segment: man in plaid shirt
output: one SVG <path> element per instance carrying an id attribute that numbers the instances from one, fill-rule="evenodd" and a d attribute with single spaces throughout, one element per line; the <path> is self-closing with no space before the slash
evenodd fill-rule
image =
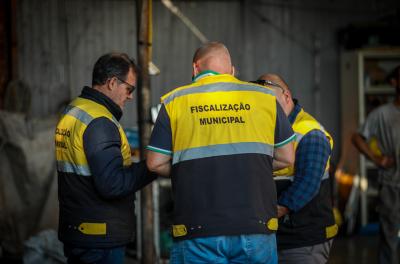
<path id="1" fill-rule="evenodd" d="M 319 123 L 298 104 L 297 100 L 293 99 L 290 90 L 282 78 L 274 74 L 265 74 L 258 79 L 256 83 L 267 86 L 275 90 L 276 96 L 288 118 L 297 136 L 295 147 L 296 153 L 294 166 L 274 172 L 274 179 L 277 186 L 279 227 L 277 236 L 279 263 L 326 263 L 328 259 L 333 237 L 337 234 L 338 228 L 335 223 L 332 209 L 331 190 L 331 185 L 329 177 L 329 161 L 333 145 L 332 138 Z"/>

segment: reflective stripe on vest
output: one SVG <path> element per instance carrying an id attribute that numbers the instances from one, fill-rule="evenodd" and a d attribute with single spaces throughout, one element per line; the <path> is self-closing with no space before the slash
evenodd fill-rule
<path id="1" fill-rule="evenodd" d="M 83 144 L 83 135 L 85 130 L 92 120 L 101 117 L 106 117 L 117 126 L 121 139 L 121 152 L 123 159 L 123 165 L 128 166 L 132 163 L 129 143 L 121 126 L 108 109 L 102 105 L 90 100 L 78 97 L 67 106 L 58 124 L 57 125 L 55 138 L 57 165 L 57 170 L 61 172 L 72 173 L 83 176 L 90 176 L 91 174 L 84 151 Z"/>
<path id="2" fill-rule="evenodd" d="M 302 109 L 301 110 L 296 117 L 296 118 L 292 126 L 293 129 L 296 134 L 296 140 L 294 144 L 295 152 L 297 147 L 304 136 L 311 131 L 316 129 L 322 131 L 326 136 L 329 141 L 330 146 L 332 151 L 333 147 L 333 140 L 329 133 L 309 114 Z M 273 172 L 274 178 L 279 177 L 279 178 L 275 180 L 278 180 L 286 179 L 283 177 L 291 178 L 295 175 L 294 166 L 292 166 Z M 325 171 L 324 175 L 322 179 L 329 178 L 329 166 L 330 156 L 325 167 Z"/>
<path id="3" fill-rule="evenodd" d="M 69 115 L 74 117 L 86 125 L 88 125 L 93 119 L 93 117 L 89 115 L 89 114 L 77 107 L 71 106 L 73 105 L 68 105 L 64 111 L 63 115 Z"/>
<path id="4" fill-rule="evenodd" d="M 218 156 L 227 155 L 242 154 L 251 153 L 266 154 L 272 157 L 273 153 L 273 146 L 267 144 L 248 142 L 243 143 L 223 144 L 193 148 L 175 152 L 173 156 L 173 164 L 183 161 L 201 158 Z"/>
<path id="5" fill-rule="evenodd" d="M 276 116 L 276 99 L 273 91 L 266 87 L 240 81 L 231 75 L 223 74 L 222 75 L 208 76 L 202 78 L 190 85 L 176 89 L 161 98 L 170 119 L 173 147 L 173 164 L 188 160 L 225 155 L 254 153 L 272 156 L 274 147 Z"/>
<path id="6" fill-rule="evenodd" d="M 182 96 L 191 94 L 208 93 L 212 92 L 231 91 L 255 91 L 266 94 L 275 95 L 274 92 L 265 88 L 253 85 L 250 85 L 246 83 L 240 83 L 233 86 L 232 83 L 218 83 L 218 85 L 213 84 L 209 84 L 202 86 L 195 87 L 188 89 L 183 89 L 179 90 L 172 94 L 166 95 L 166 98 L 164 99 L 164 103 L 167 104 L 176 98 Z"/>
<path id="7" fill-rule="evenodd" d="M 75 173 L 82 176 L 90 176 L 91 174 L 89 166 L 85 165 L 77 165 L 70 162 L 64 161 L 57 161 L 57 167 L 58 171 L 59 171 L 67 173 Z"/>

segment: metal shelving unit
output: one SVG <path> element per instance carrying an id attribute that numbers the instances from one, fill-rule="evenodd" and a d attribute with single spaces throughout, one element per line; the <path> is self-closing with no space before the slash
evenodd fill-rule
<path id="1" fill-rule="evenodd" d="M 395 92 L 394 88 L 385 83 L 385 78 L 395 66 L 400 65 L 400 47 L 396 48 L 362 49 L 349 52 L 345 52 L 341 54 L 341 89 L 342 133 L 342 146 L 341 169 L 353 175 L 358 185 L 352 188 L 359 188 L 356 191 L 360 196 L 352 202 L 357 203 L 360 201 L 361 225 L 364 226 L 368 224 L 373 213 L 371 207 L 378 194 L 378 189 L 376 176 L 377 170 L 374 164 L 358 153 L 351 143 L 351 136 L 364 122 L 366 117 L 370 111 L 381 104 L 388 102 L 394 98 Z M 358 209 L 358 206 L 354 205 L 353 208 Z"/>

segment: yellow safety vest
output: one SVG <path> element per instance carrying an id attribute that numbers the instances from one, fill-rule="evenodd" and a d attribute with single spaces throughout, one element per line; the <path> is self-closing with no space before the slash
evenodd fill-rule
<path id="1" fill-rule="evenodd" d="M 206 157 L 248 153 L 257 153 L 273 156 L 275 126 L 276 122 L 276 99 L 273 91 L 266 87 L 243 82 L 228 74 L 206 76 L 187 86 L 181 87 L 167 94 L 161 98 L 170 119 L 172 133 L 173 159 L 173 164 L 183 161 Z"/>
<path id="2" fill-rule="evenodd" d="M 299 230 L 282 222 L 279 227 L 278 236 L 280 236 L 280 243 L 283 244 L 290 243 L 294 244 L 299 243 L 298 238 L 304 238 L 309 237 L 309 239 L 314 239 L 319 237 L 322 241 L 334 237 L 338 232 L 338 227 L 334 222 L 332 210 L 328 210 L 328 203 L 323 211 L 320 206 L 314 206 L 314 203 L 324 203 L 327 199 L 321 199 L 321 201 L 311 201 L 308 206 L 318 208 L 322 211 L 317 212 L 319 215 L 322 227 L 318 226 L 302 226 L 303 230 Z M 304 136 L 311 131 L 316 129 L 322 131 L 326 136 L 329 142 L 332 151 L 333 147 L 333 140 L 331 136 L 316 119 L 302 109 L 301 110 L 296 117 L 296 118 L 292 127 L 296 135 L 296 140 L 294 146 L 295 150 Z M 294 165 L 277 171 L 273 173 L 275 181 L 286 180 L 293 181 L 295 172 Z M 309 219 L 316 216 L 311 212 L 307 212 L 303 211 L 291 214 L 292 221 L 306 221 L 302 224 L 309 222 L 305 219 Z M 324 180 L 329 178 L 329 164 L 330 156 L 325 167 L 325 172 L 322 178 Z M 320 190 L 317 195 L 322 195 L 323 197 L 330 196 L 329 192 L 323 194 Z M 321 188 L 326 188 L 326 186 L 321 184 Z M 315 210 L 309 208 L 305 210 Z M 313 232 L 311 236 L 309 232 Z M 286 235 L 292 233 L 292 235 Z"/>
<path id="3" fill-rule="evenodd" d="M 269 233 L 278 229 L 278 222 L 276 215 L 275 187 L 272 178 L 264 168 L 268 167 L 266 163 L 272 160 L 275 142 L 275 130 L 277 115 L 275 93 L 270 88 L 241 81 L 228 74 L 212 74 L 203 73 L 194 83 L 176 89 L 161 98 L 169 118 L 172 137 L 172 176 L 174 186 L 179 186 L 179 190 L 175 192 L 176 199 L 174 223 L 172 230 L 174 238 L 189 238 L 199 236 L 207 236 L 237 232 L 238 222 L 244 232 L 255 233 Z M 214 166 L 213 161 L 218 160 L 229 159 L 235 157 L 245 157 L 249 154 L 248 164 L 256 164 L 262 160 L 259 172 L 247 176 L 243 170 L 239 173 L 255 186 L 242 190 L 236 197 L 245 197 L 241 205 L 231 203 L 232 209 L 236 207 L 236 212 L 230 212 L 229 208 L 225 208 L 218 214 L 212 213 L 215 208 L 204 209 L 203 205 L 210 203 L 211 197 L 194 196 L 186 190 L 195 189 L 203 194 L 210 193 L 217 194 L 215 200 L 223 200 L 217 196 L 226 194 L 216 191 L 222 188 L 225 190 L 237 188 L 229 180 L 240 176 L 225 173 L 229 168 Z M 263 206 L 247 210 L 249 206 L 257 206 L 247 201 L 253 196 L 247 192 L 263 193 Z M 214 186 L 214 179 L 226 178 L 223 187 L 219 184 Z M 192 179 L 202 179 L 203 184 L 194 186 Z M 236 214 L 233 223 L 220 221 L 224 219 L 232 219 L 231 213 Z M 255 154 L 264 156 L 252 163 Z M 190 211 L 186 206 L 190 200 Z M 259 187 L 259 182 L 267 183 Z M 207 166 L 212 166 L 208 171 Z M 240 165 L 236 163 L 234 167 Z"/>
<path id="4" fill-rule="evenodd" d="M 58 171 L 68 173 L 74 173 L 83 176 L 91 176 L 91 174 L 83 147 L 83 135 L 85 130 L 92 120 L 101 117 L 105 117 L 112 121 L 118 128 L 121 138 L 121 151 L 123 158 L 123 165 L 128 166 L 132 164 L 130 148 L 127 138 L 120 124 L 106 107 L 91 100 L 77 97 L 78 98 L 72 101 L 65 111 L 56 128 L 55 137 L 57 168 Z"/>
<path id="5" fill-rule="evenodd" d="M 311 131 L 316 129 L 322 131 L 326 136 L 330 143 L 331 151 L 333 148 L 333 140 L 330 134 L 324 129 L 322 125 L 320 125 L 318 121 L 309 114 L 302 109 L 301 109 L 296 118 L 292 127 L 296 135 L 296 140 L 294 144 L 295 151 L 301 140 L 305 135 Z M 274 180 L 293 180 L 295 172 L 294 165 L 286 168 L 279 170 L 273 172 Z M 325 172 L 322 179 L 326 179 L 329 178 L 329 164 L 330 156 L 325 167 Z"/>

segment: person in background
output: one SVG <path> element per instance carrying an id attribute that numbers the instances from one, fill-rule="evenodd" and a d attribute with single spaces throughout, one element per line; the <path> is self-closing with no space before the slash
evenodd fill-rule
<path id="1" fill-rule="evenodd" d="M 172 185 L 175 207 L 172 227 L 174 242 L 171 253 L 171 263 L 277 263 L 275 232 L 277 228 L 276 193 L 272 177 L 272 169 L 289 166 L 293 163 L 294 155 L 292 143 L 295 136 L 285 115 L 271 90 L 262 86 L 240 81 L 234 77 L 234 70 L 228 50 L 221 42 L 210 42 L 201 47 L 195 52 L 193 60 L 193 83 L 176 89 L 162 97 L 162 106 L 154 127 L 148 148 L 147 163 L 149 170 L 172 178 Z"/>
<path id="2" fill-rule="evenodd" d="M 93 71 L 92 87 L 84 87 L 81 94 L 67 106 L 56 128 L 55 137 L 60 214 L 59 219 L 59 238 L 64 244 L 64 251 L 69 263 L 99 263 L 118 264 L 123 263 L 125 254 L 125 246 L 134 239 L 135 220 L 134 209 L 135 192 L 154 180 L 156 176 L 148 172 L 144 161 L 132 164 L 129 144 L 123 129 L 119 123 L 125 103 L 133 97 L 132 93 L 135 88 L 137 77 L 137 68 L 133 60 L 123 53 L 109 53 L 100 57 L 95 64 Z"/>
<path id="3" fill-rule="evenodd" d="M 358 132 L 352 135 L 352 142 L 356 148 L 379 168 L 379 204 L 378 208 L 380 228 L 379 243 L 379 263 L 384 264 L 399 264 L 398 253 L 398 236 L 400 224 L 400 125 L 400 65 L 389 74 L 388 79 L 390 83 L 396 90 L 396 96 L 394 102 L 385 104 L 373 110 L 368 116 Z"/>
<path id="4" fill-rule="evenodd" d="M 272 87 L 275 91 L 277 99 L 288 118 L 296 135 L 295 150 L 295 164 L 274 172 L 274 178 L 278 193 L 278 207 L 279 227 L 277 233 L 278 257 L 279 263 L 288 264 L 317 264 L 327 263 L 333 238 L 338 233 L 338 227 L 335 223 L 332 205 L 331 182 L 329 178 L 329 162 L 333 146 L 333 140 L 331 136 L 318 121 L 303 109 L 296 99 L 293 99 L 291 91 L 285 81 L 279 76 L 275 74 L 264 74 L 255 82 Z"/>

